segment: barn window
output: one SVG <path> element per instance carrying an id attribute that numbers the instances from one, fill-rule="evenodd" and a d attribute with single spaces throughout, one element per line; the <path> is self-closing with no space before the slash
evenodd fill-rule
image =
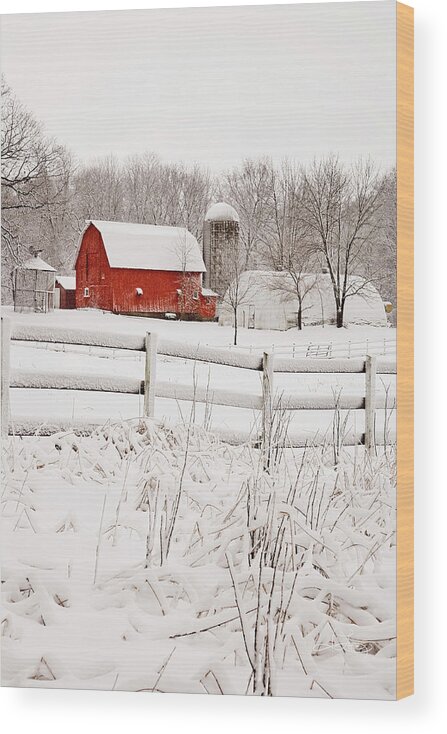
<path id="1" fill-rule="evenodd" d="M 143 289 L 141 287 L 137 287 L 136 290 L 136 295 L 138 296 L 142 296 L 143 294 Z"/>
<path id="2" fill-rule="evenodd" d="M 89 297 L 89 289 L 90 288 L 86 287 L 84 289 L 84 297 Z"/>
<path id="3" fill-rule="evenodd" d="M 194 300 L 198 300 L 199 298 L 199 294 L 198 290 L 194 290 L 193 293 L 193 298 Z"/>

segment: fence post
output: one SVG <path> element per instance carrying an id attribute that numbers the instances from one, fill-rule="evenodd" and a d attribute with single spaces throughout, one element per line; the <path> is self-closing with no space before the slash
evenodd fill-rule
<path id="1" fill-rule="evenodd" d="M 262 363 L 263 374 L 262 381 L 263 404 L 262 419 L 262 457 L 264 469 L 268 470 L 271 460 L 271 441 L 273 413 L 273 378 L 274 372 L 273 368 L 274 356 L 272 352 L 264 352 Z"/>
<path id="2" fill-rule="evenodd" d="M 374 453 L 375 445 L 375 399 L 376 381 L 377 359 L 375 356 L 367 355 L 365 362 L 365 447 L 370 454 Z"/>
<path id="3" fill-rule="evenodd" d="M 10 406 L 10 350 L 11 324 L 9 319 L 2 316 L 1 319 L 1 433 L 4 438 L 8 435 L 9 428 Z"/>
<path id="4" fill-rule="evenodd" d="M 144 388 L 144 400 L 143 413 L 144 417 L 153 417 L 155 410 L 155 394 L 156 372 L 157 348 L 157 334 L 147 332 L 145 339 L 145 365 Z"/>

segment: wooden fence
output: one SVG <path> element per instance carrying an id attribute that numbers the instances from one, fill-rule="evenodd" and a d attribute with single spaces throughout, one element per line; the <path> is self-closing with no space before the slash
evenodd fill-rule
<path id="1" fill-rule="evenodd" d="M 311 342 L 305 344 L 293 343 L 290 345 L 272 345 L 263 347 L 263 351 L 271 351 L 276 355 L 289 355 L 293 357 L 326 358 L 347 357 L 345 358 L 364 357 L 367 355 L 388 356 L 395 357 L 396 353 L 396 335 L 389 337 L 385 336 L 382 338 L 367 339 L 356 341 L 351 340 L 342 342 L 333 341 L 313 343 Z M 251 352 L 257 348 L 252 345 L 237 347 Z"/>
<path id="2" fill-rule="evenodd" d="M 5 434 L 9 429 L 9 388 L 81 390 L 144 395 L 143 416 L 154 417 L 156 397 L 256 410 L 262 411 L 260 444 L 267 455 L 271 450 L 271 429 L 275 410 L 365 410 L 365 434 L 348 438 L 347 445 L 364 444 L 368 451 L 372 451 L 377 443 L 375 436 L 375 417 L 377 409 L 392 409 L 385 396 L 376 394 L 377 374 L 396 374 L 396 362 L 370 355 L 365 358 L 342 358 L 322 359 L 283 357 L 268 351 L 258 355 L 206 346 L 196 346 L 158 339 L 156 334 L 147 333 L 145 337 L 129 334 L 111 334 L 99 332 L 15 324 L 12 330 L 8 319 L 2 318 L 2 366 L 1 385 L 2 429 Z M 145 352 L 144 379 L 71 372 L 41 372 L 22 370 L 10 370 L 10 340 L 25 342 L 40 342 Z M 190 385 L 181 385 L 157 380 L 157 355 L 161 355 L 255 371 L 262 373 L 262 392 L 258 395 L 219 388 L 211 389 Z M 339 396 L 282 394 L 275 393 L 274 374 L 280 373 L 327 374 L 365 373 L 365 387 L 363 395 L 340 394 Z M 25 428 L 20 435 L 27 435 Z M 293 446 L 302 444 L 295 442 Z"/>

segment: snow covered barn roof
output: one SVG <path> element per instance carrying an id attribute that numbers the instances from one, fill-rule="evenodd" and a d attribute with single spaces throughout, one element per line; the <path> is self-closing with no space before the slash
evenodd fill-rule
<path id="1" fill-rule="evenodd" d="M 239 222 L 239 217 L 235 209 L 230 205 L 224 202 L 217 202 L 210 207 L 207 212 L 205 216 L 205 221 L 234 221 Z"/>
<path id="2" fill-rule="evenodd" d="M 75 290 L 76 288 L 76 277 L 74 276 L 58 276 L 56 279 L 56 283 L 57 283 L 62 286 L 65 290 Z"/>
<path id="3" fill-rule="evenodd" d="M 171 271 L 206 272 L 200 246 L 195 237 L 184 228 L 165 226 L 93 220 L 87 220 L 87 228 L 91 223 L 100 231 L 110 266 L 116 268 Z"/>
<path id="4" fill-rule="evenodd" d="M 29 259 L 24 263 L 17 267 L 30 270 L 35 270 L 51 272 L 56 272 L 56 269 L 51 266 L 38 256 L 34 256 Z"/>

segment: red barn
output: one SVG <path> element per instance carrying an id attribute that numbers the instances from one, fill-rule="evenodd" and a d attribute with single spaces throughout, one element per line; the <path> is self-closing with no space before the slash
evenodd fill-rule
<path id="1" fill-rule="evenodd" d="M 76 261 L 76 308 L 95 308 L 116 313 L 163 317 L 170 314 L 196 320 L 213 320 L 216 315 L 217 295 L 212 291 L 202 288 L 202 278 L 205 268 L 200 246 L 194 236 L 184 228 L 94 220 L 88 221 L 81 238 Z"/>
<path id="2" fill-rule="evenodd" d="M 57 276 L 55 284 L 55 307 L 62 309 L 76 309 L 76 280 L 75 276 Z"/>

